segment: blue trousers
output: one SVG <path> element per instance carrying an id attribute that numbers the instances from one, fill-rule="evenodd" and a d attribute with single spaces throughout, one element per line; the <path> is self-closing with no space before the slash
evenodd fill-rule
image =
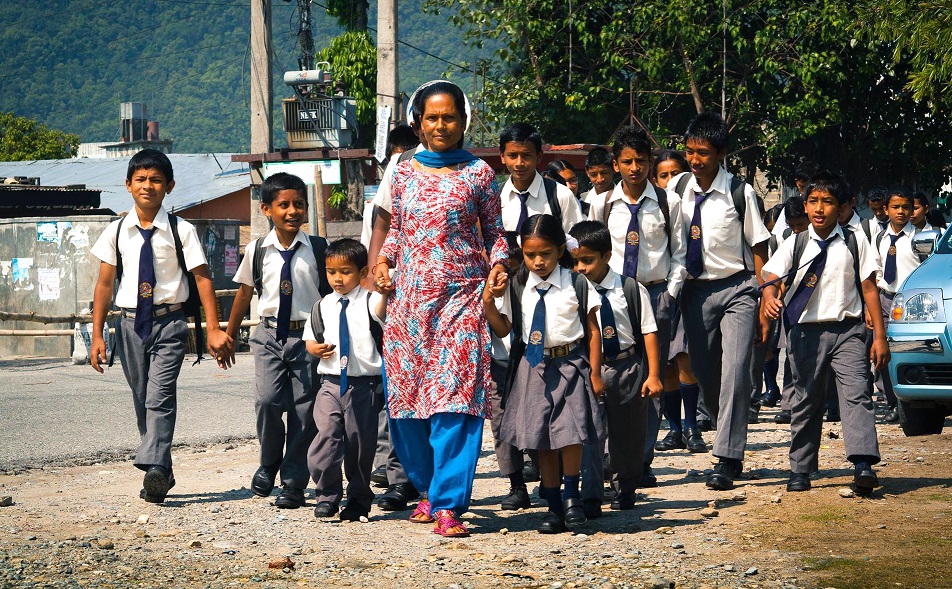
<path id="1" fill-rule="evenodd" d="M 440 510 L 451 510 L 458 516 L 469 509 L 476 466 L 482 442 L 483 418 L 469 415 L 450 413 L 433 414 L 429 419 L 390 419 L 390 429 L 392 444 L 410 480 L 419 491 L 427 492 L 432 512 Z"/>

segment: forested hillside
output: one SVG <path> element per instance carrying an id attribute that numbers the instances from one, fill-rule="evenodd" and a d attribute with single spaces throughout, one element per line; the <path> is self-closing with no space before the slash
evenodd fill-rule
<path id="1" fill-rule="evenodd" d="M 120 101 L 146 102 L 150 118 L 160 121 L 161 138 L 174 140 L 175 152 L 247 151 L 249 147 L 249 58 L 250 2 L 246 0 L 125 0 L 116 3 L 97 0 L 49 0 L 45 2 L 5 2 L 0 5 L 0 111 L 33 118 L 51 128 L 79 135 L 83 142 L 118 140 Z M 463 46 L 461 33 L 442 16 L 424 14 L 418 0 L 400 6 L 399 39 L 453 63 L 471 62 L 476 54 Z M 285 69 L 296 69 L 297 57 L 295 2 L 273 1 L 273 39 L 275 54 L 275 102 L 290 94 L 281 79 Z M 409 94 L 420 82 L 443 75 L 450 65 L 403 44 L 400 50 L 401 88 Z M 313 12 L 316 48 L 324 47 L 342 29 L 316 5 Z M 277 115 L 275 141 L 278 147 L 285 141 Z M 370 27 L 376 25 L 375 10 L 371 5 Z M 464 75 L 458 78 L 464 84 L 470 80 Z"/>

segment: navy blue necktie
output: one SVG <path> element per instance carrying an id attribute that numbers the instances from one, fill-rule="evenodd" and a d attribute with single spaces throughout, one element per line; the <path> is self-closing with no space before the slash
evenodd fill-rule
<path id="1" fill-rule="evenodd" d="M 596 289 L 601 299 L 600 314 L 602 333 L 602 347 L 605 358 L 610 361 L 615 359 L 620 353 L 620 344 L 615 320 L 613 310 L 607 296 L 608 289 L 602 286 L 597 286 Z"/>
<path id="2" fill-rule="evenodd" d="M 891 284 L 895 281 L 897 272 L 896 263 L 896 242 L 904 233 L 900 233 L 897 235 L 887 235 L 890 240 L 890 245 L 888 249 L 884 269 L 884 279 L 887 284 Z"/>
<path id="3" fill-rule="evenodd" d="M 878 221 L 880 227 L 880 231 L 885 231 L 888 223 L 888 221 Z"/>
<path id="4" fill-rule="evenodd" d="M 292 259 L 301 242 L 297 242 L 290 248 L 283 251 L 279 251 L 284 261 L 281 271 L 279 289 L 279 308 L 278 308 L 276 333 L 278 341 L 284 344 L 288 338 L 289 333 L 293 288 L 291 277 L 291 267 Z"/>
<path id="5" fill-rule="evenodd" d="M 551 287 L 551 285 L 540 285 L 535 288 L 540 298 L 535 307 L 532 319 L 526 353 L 526 358 L 531 367 L 535 367 L 543 360 L 545 343 L 545 323 L 546 309 L 544 297 Z"/>
<path id="6" fill-rule="evenodd" d="M 153 293 L 156 281 L 155 275 L 153 250 L 151 242 L 155 227 L 145 229 L 136 226 L 143 239 L 139 257 L 138 282 L 138 292 L 134 325 L 134 331 L 144 343 L 150 335 L 153 323 L 153 310 L 154 298 Z"/>
<path id="7" fill-rule="evenodd" d="M 810 264 L 802 280 L 786 305 L 783 312 L 784 322 L 788 330 L 799 321 L 803 312 L 814 292 L 824 268 L 827 258 L 827 250 L 830 243 L 836 238 L 836 234 L 825 240 L 815 241 L 821 250 Z"/>
<path id="8" fill-rule="evenodd" d="M 686 252 L 686 268 L 690 276 L 697 278 L 704 270 L 703 261 L 701 215 L 700 208 L 702 204 L 711 193 L 706 193 L 702 194 L 696 193 L 694 209 Z"/>
<path id="9" fill-rule="evenodd" d="M 644 200 L 636 204 L 626 203 L 631 216 L 625 239 L 625 247 L 624 256 L 623 275 L 637 280 L 637 274 L 639 255 L 640 233 L 640 229 L 638 217 L 638 213 Z"/>
<path id="10" fill-rule="evenodd" d="M 350 301 L 345 297 L 340 299 L 341 306 L 339 318 L 339 341 L 340 345 L 339 349 L 340 367 L 340 396 L 344 395 L 348 386 L 347 377 L 350 349 L 350 339 L 349 328 L 346 315 L 346 310 Z"/>
<path id="11" fill-rule="evenodd" d="M 515 230 L 517 232 L 521 231 L 522 225 L 526 220 L 528 216 L 527 204 L 527 200 L 530 196 L 530 193 L 526 192 L 521 192 L 517 195 L 520 201 L 520 213 L 518 221 Z"/>

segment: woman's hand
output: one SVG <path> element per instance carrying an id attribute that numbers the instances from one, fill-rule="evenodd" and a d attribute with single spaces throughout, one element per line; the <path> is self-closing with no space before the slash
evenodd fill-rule
<path id="1" fill-rule="evenodd" d="M 486 284 L 486 290 L 489 290 L 493 295 L 493 297 L 499 297 L 503 296 L 508 285 L 508 275 L 506 270 L 503 266 L 496 264 L 490 271 Z"/>
<path id="2" fill-rule="evenodd" d="M 393 287 L 389 272 L 390 272 L 390 263 L 384 258 L 378 258 L 378 261 L 373 268 L 374 285 L 378 291 L 384 294 L 389 294 L 392 290 Z"/>

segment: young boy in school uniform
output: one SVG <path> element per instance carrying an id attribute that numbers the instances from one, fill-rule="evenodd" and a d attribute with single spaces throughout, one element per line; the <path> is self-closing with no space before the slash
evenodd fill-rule
<path id="1" fill-rule="evenodd" d="M 242 320 L 248 311 L 254 290 L 259 288 L 257 310 L 261 320 L 250 339 L 255 366 L 255 403 L 257 436 L 260 444 L 259 467 L 252 477 L 251 488 L 256 496 L 266 497 L 271 494 L 279 471 L 282 490 L 274 502 L 277 508 L 294 509 L 304 505 L 304 491 L 308 484 L 307 450 L 316 432 L 312 413 L 317 386 L 313 361 L 308 354 L 302 337 L 304 324 L 314 303 L 329 291 L 323 271 L 326 242 L 321 238 L 311 238 L 300 229 L 307 219 L 307 189 L 302 179 L 286 173 L 277 173 L 265 180 L 261 187 L 261 211 L 272 222 L 273 228 L 265 237 L 250 242 L 233 280 L 240 286 L 231 311 L 227 332 L 235 338 Z M 260 275 L 256 275 L 255 258 L 260 259 Z M 287 413 L 287 428 L 281 418 Z"/>
<path id="2" fill-rule="evenodd" d="M 759 329 L 755 329 L 758 315 L 758 282 L 769 235 L 758 213 L 757 197 L 753 190 L 718 164 L 727 154 L 728 135 L 726 123 L 716 114 L 701 113 L 690 123 L 685 135 L 686 157 L 692 170 L 672 180 L 681 199 L 683 222 L 689 228 L 684 262 L 689 276 L 682 289 L 682 313 L 693 372 L 697 376 L 705 404 L 718 424 L 712 454 L 720 460 L 706 482 L 707 487 L 717 490 L 731 490 L 734 481 L 742 472 L 750 406 L 752 345 L 746 344 L 760 338 Z"/>
<path id="3" fill-rule="evenodd" d="M 875 239 L 886 227 L 889 223 L 889 217 L 885 209 L 885 204 L 888 193 L 888 189 L 880 184 L 869 189 L 866 196 L 867 203 L 874 216 L 864 222 L 868 229 L 868 233 L 871 244 Z"/>
<path id="4" fill-rule="evenodd" d="M 649 397 L 658 398 L 662 389 L 658 329 L 656 325 L 648 290 L 632 278 L 618 274 L 610 266 L 613 246 L 608 227 L 597 221 L 583 221 L 572 228 L 571 235 L 578 241 L 578 248 L 572 251 L 576 271 L 586 276 L 599 295 L 601 305 L 598 315 L 598 323 L 602 336 L 602 352 L 601 377 L 605 384 L 602 396 L 604 402 L 608 435 L 608 449 L 614 493 L 610 506 L 612 510 L 629 510 L 635 507 L 635 492 L 640 483 L 645 463 L 646 432 Z M 632 309 L 628 292 L 633 286 L 637 293 Z"/>
<path id="5" fill-rule="evenodd" d="M 610 192 L 603 193 L 593 202 L 589 215 L 590 219 L 606 224 L 611 236 L 611 255 L 608 262 L 615 274 L 634 278 L 647 289 L 653 314 L 657 323 L 657 338 L 660 357 L 667 360 L 672 336 L 672 321 L 676 303 L 687 273 L 685 267 L 685 238 L 680 199 L 676 194 L 654 186 L 648 179 L 652 166 L 651 148 L 647 132 L 634 125 L 623 128 L 616 136 L 612 150 L 614 169 L 622 178 Z M 660 398 L 652 398 L 648 405 L 644 472 L 652 474 L 651 467 L 660 424 Z M 684 432 L 684 442 L 692 452 L 707 452 L 707 447 L 698 428 L 692 428 Z"/>
<path id="6" fill-rule="evenodd" d="M 125 217 L 111 223 L 93 246 L 91 253 L 102 261 L 95 290 L 93 309 L 93 332 L 90 355 L 92 368 L 101 373 L 106 356 L 103 327 L 113 295 L 113 287 L 121 257 L 121 277 L 114 301 L 122 315 L 119 333 L 119 352 L 123 372 L 132 391 L 140 441 L 133 464 L 145 473 L 140 497 L 150 503 L 162 503 L 175 482 L 172 470 L 171 449 L 177 410 L 177 379 L 183 362 L 189 331 L 182 307 L 190 295 L 185 269 L 193 274 L 206 317 L 208 351 L 220 361 L 232 352 L 233 342 L 220 328 L 214 289 L 207 270 L 206 260 L 194 228 L 190 223 L 170 216 L 162 206 L 165 195 L 174 189 L 173 168 L 167 156 L 155 149 L 145 149 L 134 155 L 128 163 L 126 185 L 135 205 Z M 181 255 L 176 254 L 176 241 L 181 242 Z"/>
<path id="7" fill-rule="evenodd" d="M 791 473 L 787 489 L 796 492 L 811 489 L 810 474 L 817 470 L 827 386 L 832 375 L 837 385 L 847 459 L 855 465 L 854 482 L 858 492 L 867 494 L 880 484 L 872 466 L 880 460 L 876 433 L 873 401 L 866 392 L 867 362 L 882 368 L 889 360 L 884 324 L 874 281 L 877 270 L 876 256 L 862 234 L 838 226 L 838 213 L 849 206 L 849 192 L 842 178 L 823 171 L 812 179 L 807 192 L 806 209 L 812 223 L 808 231 L 785 241 L 762 269 L 765 280 L 761 320 L 764 331 L 769 330 L 769 321 L 782 317 L 788 328 L 788 344 L 794 381 L 794 393 L 790 403 L 792 416 L 790 459 Z M 873 340 L 867 360 L 863 307 L 864 302 L 873 325 Z M 781 277 L 789 279 L 783 301 L 778 296 Z"/>
<path id="8" fill-rule="evenodd" d="M 522 224 L 527 218 L 536 214 L 549 214 L 559 218 L 566 233 L 582 218 L 580 206 L 572 191 L 567 187 L 549 179 L 545 179 L 536 169 L 542 155 L 543 142 L 540 134 L 534 127 L 526 123 L 514 123 L 502 131 L 499 142 L 500 157 L 510 174 L 500 193 L 502 208 L 502 219 L 505 230 L 518 232 Z"/>
<path id="9" fill-rule="evenodd" d="M 591 184 L 591 188 L 582 196 L 582 200 L 590 205 L 593 201 L 595 196 L 611 190 L 614 186 L 613 161 L 611 152 L 604 147 L 595 147 L 586 155 L 585 166 L 585 172 Z"/>
<path id="10" fill-rule="evenodd" d="M 890 221 L 885 229 L 877 235 L 873 242 L 880 263 L 877 281 L 883 317 L 888 321 L 894 297 L 904 281 L 921 262 L 912 247 L 912 240 L 917 230 L 911 221 L 914 203 L 911 194 L 905 189 L 898 188 L 890 190 L 884 205 Z M 877 371 L 876 385 L 884 394 L 887 404 L 886 422 L 898 422 L 897 400 L 888 371 L 883 368 Z"/>
<path id="11" fill-rule="evenodd" d="M 307 464 L 316 488 L 314 517 L 331 517 L 337 513 L 343 496 L 342 466 L 348 482 L 346 507 L 339 512 L 341 521 L 357 521 L 368 516 L 374 497 L 370 482 L 377 437 L 377 418 L 381 401 L 378 391 L 381 381 L 382 322 L 385 315 L 386 299 L 379 293 L 370 293 L 359 285 L 369 271 L 366 247 L 352 239 L 341 239 L 329 245 L 326 254 L 327 279 L 333 290 L 314 305 L 305 325 L 303 336 L 308 353 L 320 360 L 316 371 L 321 375 L 321 384 L 314 403 L 314 416 L 317 432 L 308 450 Z"/>

